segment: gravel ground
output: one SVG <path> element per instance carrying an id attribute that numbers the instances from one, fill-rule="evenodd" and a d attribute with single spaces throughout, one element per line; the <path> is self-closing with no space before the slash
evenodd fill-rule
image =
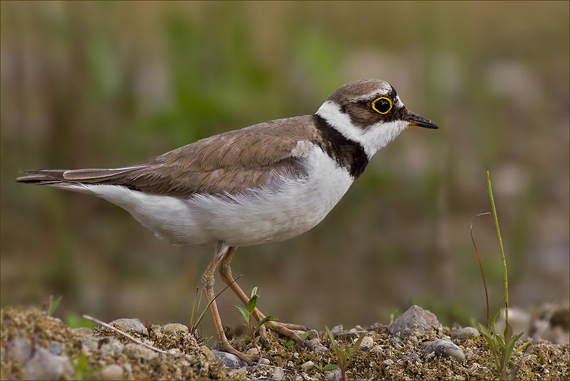
<path id="1" fill-rule="evenodd" d="M 340 368 L 333 369 L 338 359 L 325 332 L 309 331 L 306 338 L 315 350 L 309 351 L 269 333 L 267 343 L 262 349 L 262 360 L 254 367 L 243 367 L 233 356 L 210 349 L 189 333 L 187 327 L 181 324 L 153 326 L 150 332 L 138 319 L 119 319 L 110 324 L 128 332 L 134 337 L 164 352 L 159 352 L 136 343 L 120 334 L 104 327 L 94 330 L 86 328 L 71 328 L 62 321 L 34 308 L 6 308 L 1 310 L 1 379 L 249 379 L 302 380 L 341 379 Z M 442 327 L 432 313 L 414 305 L 388 326 L 380 324 L 365 328 L 357 327 L 347 330 L 339 326 L 332 329 L 337 343 L 352 347 L 360 335 L 365 335 L 359 347 L 350 358 L 346 375 L 348 379 L 498 379 L 491 354 L 476 330 L 468 327 Z M 519 352 L 513 356 L 512 364 L 521 364 L 516 379 L 569 380 L 569 343 L 556 344 L 543 340 L 534 340 L 527 353 Z M 256 350 L 251 341 L 243 337 L 231 337 L 233 346 L 244 352 Z M 563 335 L 567 335 L 568 328 L 564 327 Z"/>

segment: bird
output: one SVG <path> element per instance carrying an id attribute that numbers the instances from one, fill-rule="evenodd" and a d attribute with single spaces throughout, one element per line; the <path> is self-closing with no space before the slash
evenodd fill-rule
<path id="1" fill-rule="evenodd" d="M 232 276 L 230 263 L 238 247 L 284 241 L 305 233 L 323 220 L 363 172 L 374 154 L 393 140 L 410 125 L 437 130 L 438 125 L 426 118 L 408 110 L 390 83 L 376 79 L 362 79 L 342 85 L 332 93 L 314 114 L 274 120 L 208 137 L 131 166 L 108 169 L 42 169 L 21 171 L 27 175 L 17 178 L 17 182 L 47 186 L 97 196 L 121 207 L 158 237 L 173 244 L 214 247 L 214 254 L 201 278 L 202 292 L 211 303 L 209 307 L 217 334 L 218 347 L 237 356 L 249 364 L 259 359 L 259 355 L 245 354 L 232 347 L 225 334 L 215 299 L 214 276 L 216 272 L 246 306 L 249 299 Z M 266 327 L 292 339 L 302 346 L 311 348 L 295 331 L 308 329 L 304 326 L 267 320 Z M 259 322 L 267 317 L 256 308 L 253 315 Z"/>

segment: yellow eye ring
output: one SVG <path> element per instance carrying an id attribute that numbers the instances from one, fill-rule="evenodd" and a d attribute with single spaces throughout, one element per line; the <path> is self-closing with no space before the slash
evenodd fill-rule
<path id="1" fill-rule="evenodd" d="M 372 108 L 377 112 L 381 114 L 385 114 L 389 112 L 392 108 L 393 106 L 392 102 L 389 98 L 385 97 L 381 97 L 376 99 L 372 102 Z M 380 107 L 380 109 L 376 107 L 376 103 L 381 100 L 385 100 L 389 103 L 382 102 L 382 107 Z M 386 110 L 386 106 L 390 106 L 387 108 Z"/>

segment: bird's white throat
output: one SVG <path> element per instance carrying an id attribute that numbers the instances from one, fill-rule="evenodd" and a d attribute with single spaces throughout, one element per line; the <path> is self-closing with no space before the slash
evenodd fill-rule
<path id="1" fill-rule="evenodd" d="M 339 131 L 345 137 L 361 144 L 367 154 L 369 159 L 379 150 L 384 147 L 397 137 L 409 124 L 404 121 L 382 122 L 363 128 L 354 125 L 351 121 L 349 115 L 342 112 L 337 104 L 329 100 L 324 103 L 319 109 L 316 114 L 325 119 L 331 125 Z"/>

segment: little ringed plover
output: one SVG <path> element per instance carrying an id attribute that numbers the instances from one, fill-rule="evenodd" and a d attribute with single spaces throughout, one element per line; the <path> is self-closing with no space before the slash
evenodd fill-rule
<path id="1" fill-rule="evenodd" d="M 228 284 L 243 303 L 247 304 L 249 299 L 232 277 L 230 263 L 237 247 L 282 241 L 300 235 L 317 225 L 341 199 L 355 179 L 361 175 L 374 153 L 388 144 L 410 125 L 436 129 L 436 123 L 407 110 L 391 84 L 377 79 L 365 79 L 345 84 L 336 90 L 314 114 L 266 122 L 203 139 L 132 166 L 110 169 L 81 169 L 73 170 L 45 169 L 22 171 L 29 176 L 17 178 L 18 182 L 42 185 L 98 196 L 127 210 L 134 218 L 161 238 L 174 244 L 208 246 L 215 247 L 214 255 L 202 277 L 203 292 L 208 300 L 214 299 L 214 273 L 218 269 L 224 282 Z M 220 346 L 250 364 L 258 357 L 244 354 L 231 347 L 225 335 L 215 300 L 210 306 Z M 293 339 L 300 345 L 308 346 L 293 330 L 307 329 L 303 326 L 269 321 L 267 327 Z M 253 314 L 258 321 L 266 317 L 257 308 Z"/>

